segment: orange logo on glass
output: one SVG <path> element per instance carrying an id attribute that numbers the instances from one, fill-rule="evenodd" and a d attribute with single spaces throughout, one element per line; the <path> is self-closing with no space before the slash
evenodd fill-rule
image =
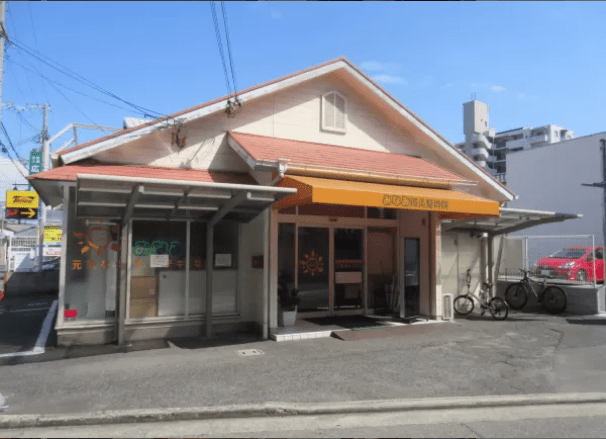
<path id="1" fill-rule="evenodd" d="M 304 259 L 299 262 L 303 268 L 303 274 L 308 274 L 313 276 L 317 273 L 323 273 L 323 256 L 317 254 L 312 250 L 310 254 L 304 253 L 301 258 Z"/>

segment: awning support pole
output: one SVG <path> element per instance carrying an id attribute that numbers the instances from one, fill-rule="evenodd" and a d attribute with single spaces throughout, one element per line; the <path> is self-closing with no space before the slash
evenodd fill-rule
<path id="1" fill-rule="evenodd" d="M 493 269 L 494 267 L 494 237 L 490 234 L 487 239 L 487 253 L 488 275 L 488 283 L 493 285 L 490 291 L 490 297 L 494 297 L 495 290 L 494 273 Z"/>
<path id="2" fill-rule="evenodd" d="M 121 234 L 120 259 L 120 279 L 119 298 L 118 317 L 117 315 L 118 323 L 118 344 L 121 346 L 125 344 L 125 331 L 126 309 L 127 275 L 128 253 L 129 245 L 128 241 L 129 231 L 129 221 L 127 221 L 122 223 Z"/>
<path id="3" fill-rule="evenodd" d="M 205 336 L 208 338 L 212 337 L 212 292 L 213 270 L 213 258 L 214 228 L 214 224 L 210 222 L 207 225 L 206 261 L 206 292 L 205 315 Z"/>

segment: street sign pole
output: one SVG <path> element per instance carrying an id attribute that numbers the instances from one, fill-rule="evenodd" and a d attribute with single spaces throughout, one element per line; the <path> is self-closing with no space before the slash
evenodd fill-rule
<path id="1" fill-rule="evenodd" d="M 49 147 L 48 124 L 47 126 L 48 118 L 48 112 L 49 108 L 48 104 L 44 104 L 44 119 L 42 135 L 42 156 L 41 158 L 42 172 L 48 170 L 49 154 Z M 46 206 L 42 199 L 40 199 L 39 210 L 40 214 L 39 227 L 39 271 L 42 272 L 44 241 L 44 229 L 46 221 Z"/>

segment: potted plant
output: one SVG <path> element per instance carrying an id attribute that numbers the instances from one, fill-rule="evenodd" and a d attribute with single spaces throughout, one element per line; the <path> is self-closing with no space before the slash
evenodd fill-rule
<path id="1" fill-rule="evenodd" d="M 295 288 L 289 291 L 287 283 L 288 280 L 286 275 L 281 275 L 279 279 L 278 298 L 280 307 L 279 314 L 279 324 L 284 327 L 293 326 L 296 319 L 297 307 L 300 301 L 298 294 L 298 290 Z"/>

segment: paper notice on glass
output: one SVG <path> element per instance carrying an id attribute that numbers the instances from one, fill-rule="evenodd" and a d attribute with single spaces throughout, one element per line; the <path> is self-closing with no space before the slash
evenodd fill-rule
<path id="1" fill-rule="evenodd" d="M 230 254 L 215 254 L 215 266 L 218 267 L 231 267 L 232 265 L 232 255 Z"/>
<path id="2" fill-rule="evenodd" d="M 169 255 L 150 255 L 150 267 L 153 268 L 167 268 L 169 265 Z"/>

